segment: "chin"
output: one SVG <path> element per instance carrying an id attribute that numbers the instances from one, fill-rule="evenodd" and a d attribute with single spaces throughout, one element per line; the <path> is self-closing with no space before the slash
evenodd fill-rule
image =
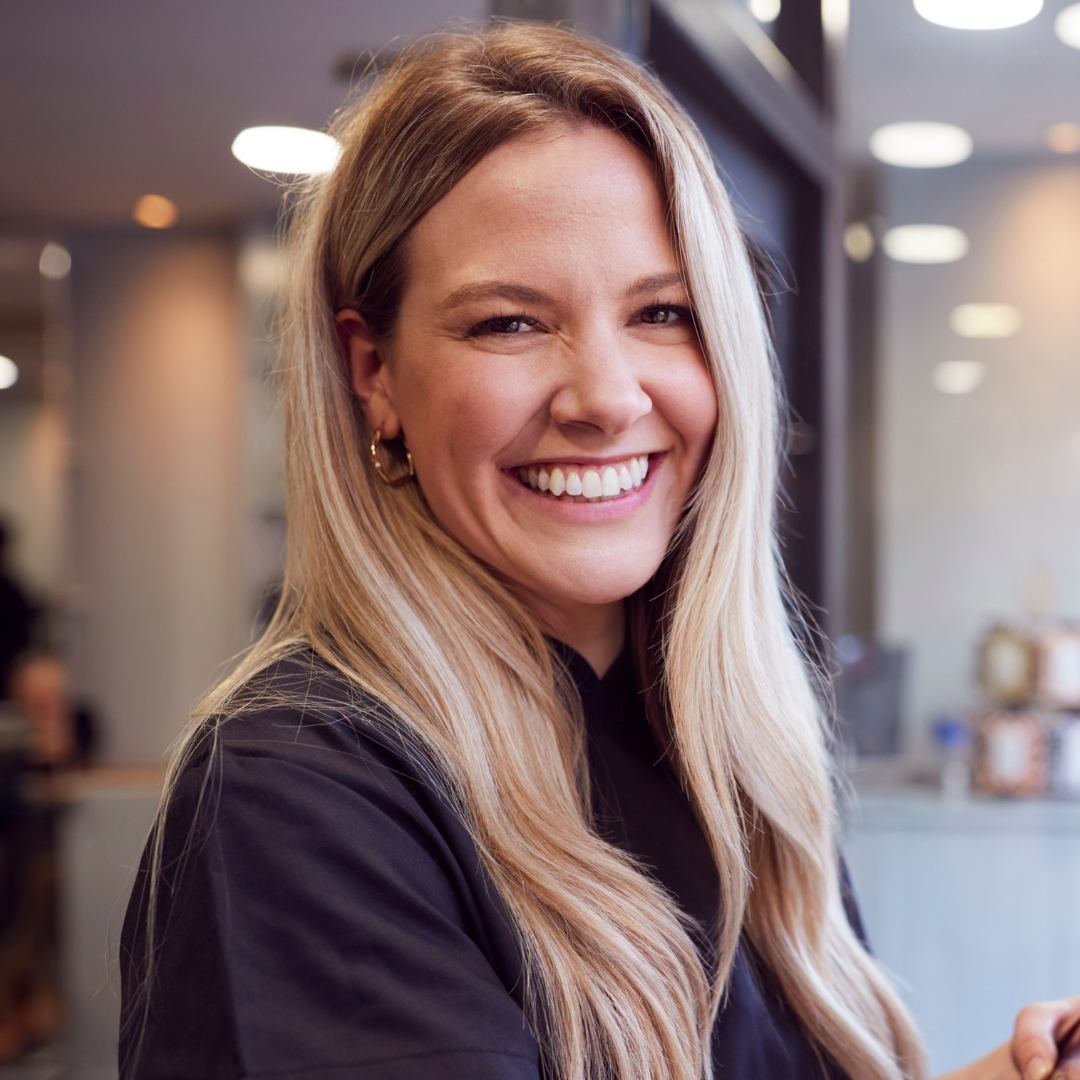
<path id="1" fill-rule="evenodd" d="M 648 582 L 659 565 L 659 559 L 654 566 L 651 561 L 643 567 L 637 560 L 622 567 L 616 560 L 609 560 L 603 566 L 585 565 L 565 571 L 555 580 L 538 579 L 535 589 L 540 595 L 555 602 L 590 605 L 603 605 L 622 600 L 631 595 Z"/>

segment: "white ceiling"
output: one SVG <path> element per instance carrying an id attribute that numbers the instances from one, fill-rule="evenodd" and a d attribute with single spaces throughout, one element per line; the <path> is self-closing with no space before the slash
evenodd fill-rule
<path id="1" fill-rule="evenodd" d="M 484 0 L 163 0 L 45 0 L 6 4 L 0 25 L 0 147 L 0 220 L 125 221 L 137 196 L 151 191 L 173 197 L 188 222 L 223 221 L 274 208 L 279 196 L 272 184 L 241 167 L 229 154 L 230 141 L 242 127 L 266 122 L 321 127 L 348 90 L 331 72 L 335 58 L 361 48 L 384 46 L 397 36 L 421 33 L 455 16 L 478 20 L 488 8 Z M 911 0 L 853 0 L 846 141 L 854 154 L 864 154 L 869 132 L 882 123 L 909 118 L 955 121 L 973 133 L 978 154 L 1044 153 L 1043 132 L 1052 121 L 1080 119 L 1080 52 L 1060 44 L 1052 33 L 1053 16 L 1067 0 L 1050 0 L 1044 13 L 1024 27 L 992 32 L 957 31 L 934 26 L 915 14 Z"/>
<path id="2" fill-rule="evenodd" d="M 963 31 L 933 25 L 916 14 L 911 0 L 851 0 L 846 140 L 850 153 L 866 157 L 869 134 L 881 124 L 904 120 L 938 120 L 958 124 L 973 134 L 976 155 L 1014 155 L 1047 154 L 1043 136 L 1048 125 L 1061 121 L 1080 122 L 1080 51 L 1062 44 L 1053 33 L 1053 17 L 1071 0 L 1047 0 L 1042 13 L 1024 26 L 994 31 Z"/>

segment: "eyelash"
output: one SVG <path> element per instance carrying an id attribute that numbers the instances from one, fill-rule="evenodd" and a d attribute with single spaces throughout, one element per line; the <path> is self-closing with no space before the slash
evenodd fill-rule
<path id="1" fill-rule="evenodd" d="M 488 334 L 499 336 L 515 336 L 505 328 L 501 332 L 496 328 L 500 323 L 504 328 L 507 324 L 520 323 L 530 327 L 537 325 L 538 321 L 522 312 L 494 317 L 480 322 L 467 331 L 466 337 L 470 338 Z M 670 303 L 656 302 L 642 309 L 637 313 L 637 317 L 668 311 L 673 312 L 692 326 L 694 322 L 693 312 L 684 306 Z M 671 325 L 652 323 L 646 323 L 644 325 Z"/>

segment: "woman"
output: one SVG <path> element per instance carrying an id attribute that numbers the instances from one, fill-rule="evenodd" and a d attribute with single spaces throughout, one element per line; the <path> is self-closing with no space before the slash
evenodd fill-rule
<path id="1" fill-rule="evenodd" d="M 287 586 L 271 626 L 186 738 L 124 928 L 124 1076 L 455 1077 L 686 1080 L 705 1076 L 894 1078 L 923 1075 L 920 1044 L 906 1011 L 863 946 L 839 874 L 832 779 L 822 716 L 785 604 L 773 533 L 779 404 L 764 319 L 739 230 L 700 135 L 666 93 L 631 61 L 559 30 L 520 25 L 430 39 L 406 53 L 340 124 L 342 160 L 298 208 L 285 396 L 290 494 Z M 1027 1024 L 1048 1063 L 1070 1006 L 1061 1003 Z M 968 1075 L 1015 1076 L 1007 1045 Z"/>

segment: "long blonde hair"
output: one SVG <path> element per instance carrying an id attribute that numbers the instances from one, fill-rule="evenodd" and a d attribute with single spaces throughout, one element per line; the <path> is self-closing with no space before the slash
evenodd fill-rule
<path id="1" fill-rule="evenodd" d="M 774 534 L 780 398 L 763 313 L 743 239 L 707 148 L 691 120 L 648 72 L 612 50 L 557 28 L 505 23 L 479 32 L 436 35 L 407 50 L 334 125 L 344 151 L 333 173 L 310 184 L 294 211 L 285 386 L 289 497 L 285 594 L 271 624 L 232 677 L 212 694 L 200 715 L 228 714 L 230 698 L 262 668 L 303 642 L 386 705 L 394 723 L 428 754 L 472 834 L 519 936 L 530 978 L 528 1006 L 553 1074 L 564 1080 L 696 1080 L 711 1075 L 709 1038 L 741 935 L 745 935 L 818 1048 L 858 1080 L 923 1076 L 922 1051 L 910 1017 L 847 923 L 839 888 L 834 796 L 823 716 L 786 609 Z M 535 620 L 506 586 L 442 530 L 415 484 L 392 491 L 365 460 L 370 432 L 348 383 L 333 320 L 337 309 L 355 307 L 389 340 L 407 271 L 404 243 L 413 225 L 486 154 L 512 137 L 566 121 L 602 123 L 635 142 L 654 162 L 722 412 L 711 454 L 664 567 L 631 604 L 639 665 L 653 672 L 665 735 L 714 856 L 723 899 L 715 928 L 716 970 L 708 977 L 674 902 L 630 857 L 601 839 L 590 825 L 580 703 Z M 197 719 L 184 745 L 208 723 Z"/>

